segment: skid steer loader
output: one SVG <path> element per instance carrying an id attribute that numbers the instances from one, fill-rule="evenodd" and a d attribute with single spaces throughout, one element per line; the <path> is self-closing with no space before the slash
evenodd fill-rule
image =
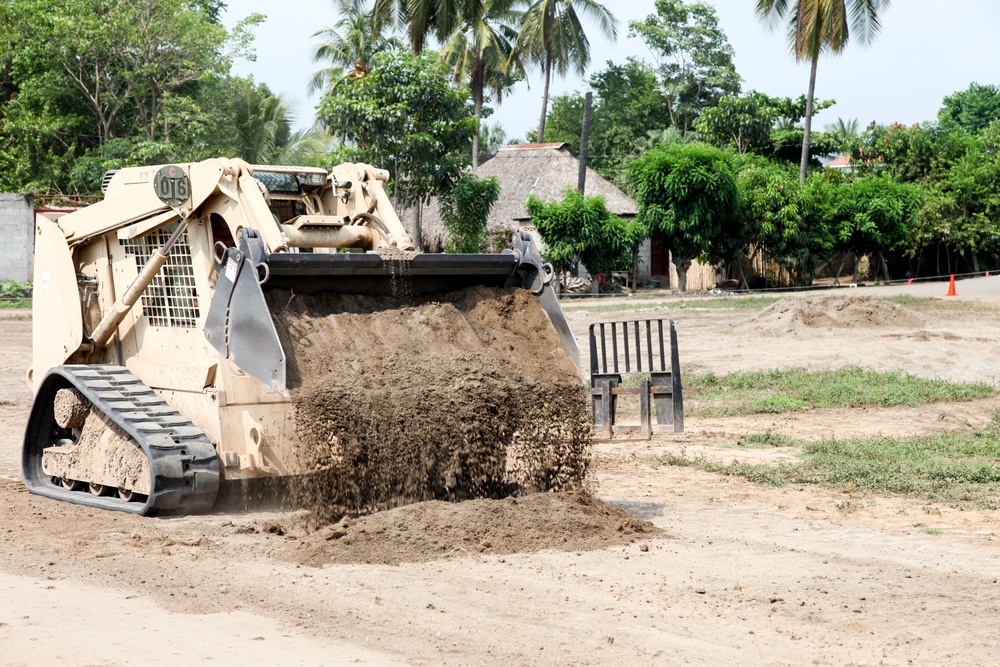
<path id="1" fill-rule="evenodd" d="M 386 294 L 401 282 L 413 294 L 435 294 L 475 286 L 524 288 L 535 294 L 578 368 L 580 354 L 550 284 L 552 274 L 526 233 L 516 233 L 512 249 L 499 254 L 427 254 L 416 252 L 386 193 L 389 172 L 363 164 L 341 164 L 329 172 L 318 168 L 254 167 L 240 160 L 212 159 L 197 163 L 123 169 L 105 174 L 102 202 L 66 214 L 43 213 L 36 215 L 33 320 L 33 360 L 27 377 L 35 392 L 22 451 L 22 470 L 27 487 L 34 493 L 59 500 L 146 515 L 205 512 L 213 507 L 221 486 L 231 481 L 296 475 L 294 461 L 283 439 L 291 408 L 286 381 L 286 357 L 264 294 L 279 288 L 301 293 Z"/>

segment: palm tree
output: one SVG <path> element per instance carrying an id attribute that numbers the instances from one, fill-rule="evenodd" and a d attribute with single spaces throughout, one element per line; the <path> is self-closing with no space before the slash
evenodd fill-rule
<path id="1" fill-rule="evenodd" d="M 405 32 L 414 56 L 420 55 L 427 37 L 431 34 L 444 43 L 460 23 L 460 15 L 474 14 L 475 5 L 482 4 L 484 0 L 375 0 L 371 12 L 373 24 L 377 30 L 382 31 L 389 27 L 390 32 Z M 342 10 L 352 7 L 367 6 L 367 0 L 336 0 Z"/>
<path id="2" fill-rule="evenodd" d="M 399 47 L 401 42 L 394 36 L 385 36 L 367 9 L 367 0 L 357 0 L 341 7 L 345 14 L 332 28 L 324 28 L 314 33 L 312 37 L 321 37 L 324 41 L 313 48 L 313 62 L 327 62 L 331 65 L 313 73 L 307 89 L 310 95 L 316 92 L 328 92 L 333 85 L 344 76 L 361 77 L 369 72 L 371 59 L 377 53 Z"/>
<path id="3" fill-rule="evenodd" d="M 825 130 L 836 135 L 841 142 L 843 143 L 855 138 L 859 135 L 859 122 L 857 118 L 845 119 L 838 117 L 837 122 L 826 126 Z"/>
<path id="4" fill-rule="evenodd" d="M 811 64 L 810 80 L 808 89 L 802 152 L 800 167 L 800 181 L 805 182 L 809 157 L 809 147 L 817 65 L 820 54 L 826 51 L 836 54 L 844 51 L 852 31 L 863 45 L 870 43 L 880 29 L 879 13 L 888 7 L 891 0 L 757 0 L 755 10 L 758 17 L 774 26 L 785 22 L 792 52 L 797 61 L 809 60 Z"/>
<path id="5" fill-rule="evenodd" d="M 478 135 L 478 139 L 479 145 L 488 158 L 496 154 L 500 147 L 508 143 L 508 137 L 501 124 L 497 123 L 492 124 L 486 123 L 481 126 Z"/>
<path id="6" fill-rule="evenodd" d="M 281 95 L 272 95 L 265 87 L 251 91 L 240 99 L 235 108 L 235 119 L 236 140 L 235 155 L 253 164 L 313 164 L 319 156 L 328 154 L 332 141 L 324 131 L 316 127 L 305 130 L 290 131 L 296 118 Z"/>
<path id="7" fill-rule="evenodd" d="M 442 48 L 441 57 L 452 69 L 454 82 L 469 82 L 473 100 L 475 118 L 481 122 L 484 94 L 487 89 L 498 102 L 523 73 L 523 65 L 515 47 L 517 32 L 512 26 L 517 25 L 521 14 L 512 8 L 524 0 L 484 0 L 465 3 L 464 9 L 473 13 L 461 17 L 461 24 Z M 478 167 L 479 134 L 473 137 L 472 168 Z"/>
<path id="8" fill-rule="evenodd" d="M 579 11 L 586 14 L 595 21 L 608 39 L 617 40 L 618 21 L 605 6 L 594 0 L 536 0 L 525 12 L 519 39 L 520 46 L 544 72 L 543 102 L 539 124 L 537 142 L 544 143 L 544 128 L 552 69 L 562 77 L 572 68 L 582 75 L 590 61 L 590 45 L 580 21 Z"/>

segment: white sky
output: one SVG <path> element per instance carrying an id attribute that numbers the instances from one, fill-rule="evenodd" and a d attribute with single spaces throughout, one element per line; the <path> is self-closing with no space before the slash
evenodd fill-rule
<path id="1" fill-rule="evenodd" d="M 852 43 L 842 56 L 821 58 L 818 71 L 816 97 L 837 99 L 837 104 L 817 116 L 818 128 L 842 118 L 857 118 L 863 129 L 870 121 L 912 123 L 934 119 L 944 97 L 973 83 L 990 84 L 1000 82 L 1000 40 L 995 36 L 1000 23 L 1000 3 L 996 0 L 953 0 L 943 7 L 939 0 L 896 0 L 883 17 L 883 31 L 869 48 Z M 311 124 L 317 99 L 306 97 L 306 82 L 317 66 L 311 59 L 314 31 L 334 25 L 339 18 L 331 3 L 319 0 L 231 0 L 224 21 L 228 27 L 251 12 L 261 12 L 269 17 L 256 31 L 257 62 L 238 62 L 235 72 L 267 84 L 274 92 L 283 93 L 297 112 L 300 127 Z M 753 14 L 754 0 L 708 0 L 717 10 L 721 25 L 734 49 L 737 72 L 744 78 L 743 90 L 756 89 L 774 96 L 796 97 L 807 90 L 808 64 L 796 65 L 787 47 L 783 31 L 770 32 Z M 628 22 L 653 13 L 653 0 L 604 0 L 620 22 L 619 40 L 613 45 L 588 23 L 593 61 L 585 77 L 570 76 L 553 82 L 551 95 L 586 89 L 585 78 L 604 67 L 607 61 L 623 62 L 628 55 L 653 60 L 641 40 L 628 38 Z M 542 78 L 536 72 L 499 106 L 488 122 L 500 122 L 510 137 L 522 137 L 537 124 L 541 106 Z"/>

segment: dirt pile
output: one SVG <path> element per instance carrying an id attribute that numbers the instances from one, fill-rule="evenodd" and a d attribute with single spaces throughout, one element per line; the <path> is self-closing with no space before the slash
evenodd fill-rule
<path id="1" fill-rule="evenodd" d="M 283 557 L 294 562 L 315 566 L 333 563 L 367 563 L 395 565 L 405 562 L 422 562 L 482 554 L 530 553 L 546 549 L 581 551 L 629 544 L 644 538 L 661 537 L 664 532 L 649 523 L 636 518 L 581 491 L 556 493 L 537 493 L 515 498 L 470 500 L 460 503 L 429 501 L 355 518 L 347 518 L 290 544 Z"/>
<path id="2" fill-rule="evenodd" d="M 749 322 L 764 328 L 789 332 L 804 328 L 834 328 L 919 327 L 924 325 L 923 317 L 912 311 L 879 298 L 870 296 L 816 297 L 788 297 L 770 306 L 751 318 Z"/>
<path id="3" fill-rule="evenodd" d="M 588 467 L 590 427 L 586 394 L 576 370 L 535 297 L 525 291 L 479 287 L 435 297 L 268 293 L 269 303 L 287 355 L 288 388 L 293 399 L 298 463 L 310 473 L 295 489 L 300 501 L 315 512 L 319 521 L 335 520 L 345 513 L 367 512 L 425 500 L 500 497 L 527 492 L 581 488 Z"/>

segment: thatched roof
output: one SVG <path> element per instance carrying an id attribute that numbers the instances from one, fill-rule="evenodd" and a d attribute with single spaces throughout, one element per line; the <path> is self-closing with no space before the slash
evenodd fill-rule
<path id="1" fill-rule="evenodd" d="M 567 188 L 575 188 L 578 181 L 579 161 L 570 151 L 567 143 L 516 144 L 502 147 L 495 156 L 477 167 L 473 173 L 480 177 L 495 176 L 501 184 L 501 190 L 499 198 L 491 213 L 491 217 L 499 221 L 514 221 L 525 225 L 530 219 L 523 205 L 530 194 L 547 201 L 562 198 Z M 599 195 L 604 197 L 609 211 L 620 216 L 634 216 L 637 211 L 634 201 L 618 188 L 588 167 L 585 185 L 585 196 Z M 423 207 L 422 216 L 423 239 L 425 248 L 443 244 L 445 233 L 441 223 L 437 200 L 433 199 Z M 403 218 L 408 229 L 413 229 L 414 211 L 410 209 Z"/>

